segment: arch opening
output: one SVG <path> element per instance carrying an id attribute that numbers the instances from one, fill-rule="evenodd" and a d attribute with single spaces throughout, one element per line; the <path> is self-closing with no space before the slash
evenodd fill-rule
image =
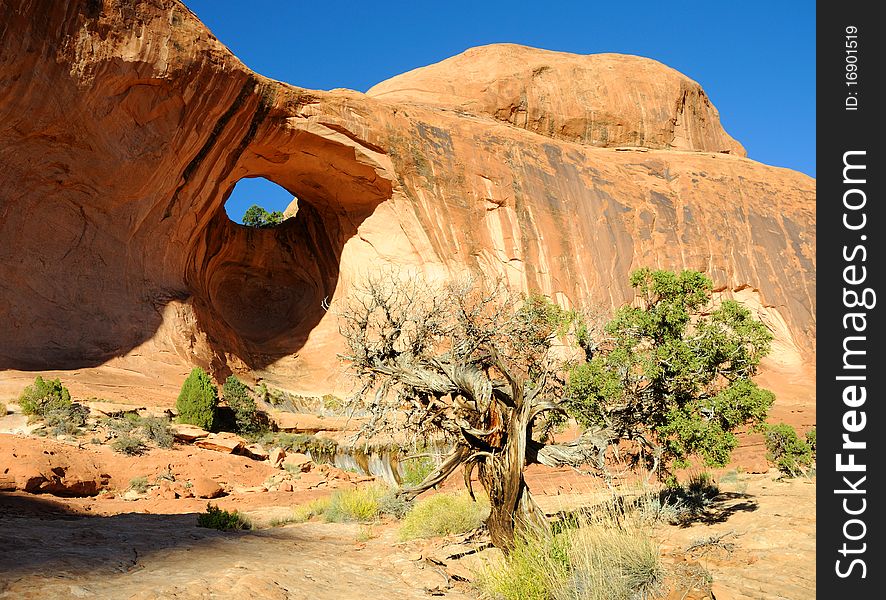
<path id="1" fill-rule="evenodd" d="M 247 227 L 264 228 L 276 226 L 293 217 L 297 214 L 298 206 L 298 198 L 292 193 L 283 187 L 264 177 L 246 177 L 237 181 L 227 198 L 224 205 L 227 216 L 233 222 Z"/>

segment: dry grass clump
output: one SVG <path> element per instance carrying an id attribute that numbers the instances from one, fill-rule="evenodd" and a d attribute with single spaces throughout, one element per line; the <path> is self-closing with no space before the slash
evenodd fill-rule
<path id="1" fill-rule="evenodd" d="M 484 498 L 473 501 L 465 491 L 458 493 L 439 493 L 418 501 L 403 519 L 399 533 L 400 540 L 431 537 L 462 533 L 478 528 L 484 523 L 489 514 L 489 502 Z"/>
<path id="2" fill-rule="evenodd" d="M 553 532 L 527 531 L 518 536 L 513 549 L 507 557 L 488 564 L 478 575 L 477 585 L 486 597 L 498 600 L 626 600 L 653 598 L 663 589 L 665 573 L 657 543 L 622 510 L 611 508 L 595 514 L 583 514 L 561 523 Z"/>

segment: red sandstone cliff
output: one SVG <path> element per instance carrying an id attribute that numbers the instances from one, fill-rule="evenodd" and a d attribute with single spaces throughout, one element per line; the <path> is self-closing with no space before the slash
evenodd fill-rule
<path id="1" fill-rule="evenodd" d="M 815 307 L 814 180 L 802 174 L 753 162 L 719 124 L 719 116 L 698 84 L 653 60 L 619 55 L 577 56 L 510 45 L 486 46 L 379 84 L 368 93 L 311 91 L 264 78 L 245 68 L 181 3 L 174 0 L 110 1 L 1 0 L 0 19 L 0 369 L 81 369 L 83 383 L 117 375 L 124 388 L 104 392 L 126 396 L 125 386 L 153 387 L 170 399 L 191 364 L 207 365 L 219 375 L 248 369 L 297 390 L 329 390 L 341 369 L 334 356 L 339 344 L 334 318 L 321 309 L 323 299 L 341 297 L 359 273 L 390 263 L 414 268 L 434 277 L 470 268 L 503 275 L 517 287 L 540 290 L 565 302 L 619 304 L 630 298 L 627 273 L 640 266 L 700 269 L 710 274 L 719 288 L 754 305 L 777 335 L 774 368 L 795 369 L 814 360 Z M 274 229 L 251 230 L 228 221 L 222 206 L 237 180 L 256 175 L 275 181 L 300 198 L 297 217 Z"/>

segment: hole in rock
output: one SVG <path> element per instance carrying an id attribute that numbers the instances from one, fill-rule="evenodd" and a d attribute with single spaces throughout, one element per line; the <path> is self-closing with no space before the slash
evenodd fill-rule
<path id="1" fill-rule="evenodd" d="M 262 228 L 275 226 L 284 220 L 294 217 L 298 209 L 297 199 L 293 194 L 274 182 L 260 177 L 250 177 L 239 180 L 235 185 L 225 204 L 225 210 L 228 217 L 231 221 L 245 226 Z"/>

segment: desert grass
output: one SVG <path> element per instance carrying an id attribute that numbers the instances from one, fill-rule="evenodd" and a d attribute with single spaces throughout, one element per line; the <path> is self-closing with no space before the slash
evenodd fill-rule
<path id="1" fill-rule="evenodd" d="M 521 532 L 516 538 L 514 547 L 506 557 L 490 562 L 477 573 L 476 585 L 485 598 L 500 600 L 624 600 L 654 598 L 664 589 L 665 571 L 661 560 L 659 547 L 638 519 L 635 511 L 620 504 L 611 503 L 601 510 L 574 515 L 556 525 L 553 532 L 532 530 Z"/>
<path id="2" fill-rule="evenodd" d="M 467 532 L 482 526 L 489 514 L 489 504 L 486 499 L 478 496 L 478 501 L 472 500 L 466 491 L 456 493 L 438 493 L 421 500 L 404 516 L 398 535 L 402 541 L 414 539 L 440 536 Z"/>

